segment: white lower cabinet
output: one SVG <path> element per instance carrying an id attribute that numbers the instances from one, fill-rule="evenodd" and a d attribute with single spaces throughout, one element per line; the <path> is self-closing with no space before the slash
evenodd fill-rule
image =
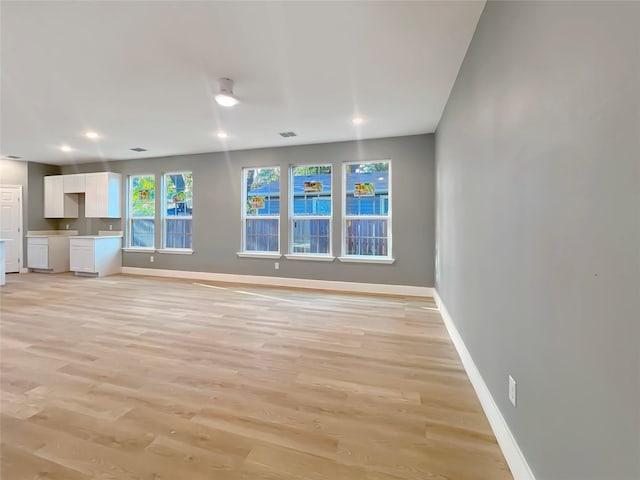
<path id="1" fill-rule="evenodd" d="M 34 271 L 52 273 L 64 272 L 69 271 L 69 236 L 27 236 L 27 267 Z"/>
<path id="2" fill-rule="evenodd" d="M 71 238 L 69 250 L 70 254 L 70 270 L 75 272 L 76 275 L 99 276 L 103 276 L 121 273 L 122 258 L 121 254 L 122 238 L 114 236 L 95 236 L 93 237 L 79 237 Z"/>

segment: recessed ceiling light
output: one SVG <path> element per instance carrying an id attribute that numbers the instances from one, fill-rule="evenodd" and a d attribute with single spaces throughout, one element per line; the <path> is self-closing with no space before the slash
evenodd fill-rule
<path id="1" fill-rule="evenodd" d="M 355 125 L 360 125 L 365 122 L 363 121 L 365 120 L 364 117 L 360 116 L 361 115 L 357 115 L 352 118 L 352 123 Z"/>
<path id="2" fill-rule="evenodd" d="M 297 135 L 296 133 L 292 131 L 287 131 L 289 132 L 280 132 L 279 135 L 285 138 L 292 137 L 298 136 Z"/>
<path id="3" fill-rule="evenodd" d="M 83 135 L 88 138 L 94 140 L 94 139 L 98 139 L 100 136 L 97 132 L 93 131 L 88 131 Z"/>
<path id="4" fill-rule="evenodd" d="M 238 99 L 233 95 L 233 89 L 234 83 L 232 79 L 226 78 L 220 78 L 219 81 L 219 88 L 220 92 L 214 97 L 217 103 L 222 106 L 227 107 L 233 107 L 239 103 Z"/>
<path id="5" fill-rule="evenodd" d="M 227 132 L 223 130 L 219 131 L 216 134 L 218 138 L 222 139 L 226 139 L 228 136 Z"/>
<path id="6" fill-rule="evenodd" d="M 62 145 L 61 147 L 60 145 L 60 150 L 64 152 L 69 152 L 73 149 L 68 145 Z"/>

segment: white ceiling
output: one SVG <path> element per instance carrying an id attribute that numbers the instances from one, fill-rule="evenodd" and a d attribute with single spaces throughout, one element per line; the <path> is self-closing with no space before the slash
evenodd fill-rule
<path id="1" fill-rule="evenodd" d="M 0 6 L 1 21 L 1 97 L 0 154 L 20 156 L 25 160 L 56 164 L 137 158 L 296 144 L 305 144 L 434 132 L 439 121 L 485 1 L 401 2 L 60 2 L 1 1 Z M 217 78 L 225 76 L 236 80 L 235 92 L 241 103 L 233 109 L 220 108 L 210 97 L 217 92 Z M 100 132 L 104 137 L 96 143 L 81 136 L 88 128 Z M 361 113 L 368 121 L 355 128 L 350 121 L 354 113 Z M 214 136 L 217 129 L 227 130 L 230 137 L 223 141 Z M 298 137 L 281 138 L 278 132 L 295 131 Z M 58 148 L 67 143 L 75 149 L 65 154 Z M 148 148 L 148 152 L 134 153 L 132 147 Z"/>

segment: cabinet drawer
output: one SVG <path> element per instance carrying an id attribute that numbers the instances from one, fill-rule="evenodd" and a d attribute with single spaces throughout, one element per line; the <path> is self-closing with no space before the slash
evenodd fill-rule
<path id="1" fill-rule="evenodd" d="M 28 245 L 48 245 L 48 238 L 46 237 L 38 237 L 36 238 L 28 238 L 27 241 Z"/>
<path id="2" fill-rule="evenodd" d="M 71 238 L 70 241 L 70 247 L 72 248 L 76 247 L 93 248 L 95 239 L 77 239 Z"/>

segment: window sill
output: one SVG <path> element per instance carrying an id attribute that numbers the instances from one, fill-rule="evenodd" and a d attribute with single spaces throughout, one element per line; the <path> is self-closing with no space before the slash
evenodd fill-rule
<path id="1" fill-rule="evenodd" d="M 337 258 L 339 261 L 349 263 L 360 263 L 383 264 L 392 264 L 395 262 L 395 258 L 385 257 L 360 256 L 342 256 Z"/>
<path id="2" fill-rule="evenodd" d="M 156 252 L 162 254 L 168 254 L 187 255 L 191 255 L 195 252 L 191 249 L 160 249 Z"/>
<path id="3" fill-rule="evenodd" d="M 257 258 L 274 259 L 278 259 L 282 257 L 281 253 L 259 252 L 237 252 L 237 256 L 243 258 Z"/>
<path id="4" fill-rule="evenodd" d="M 329 255 L 311 254 L 284 254 L 285 258 L 291 260 L 300 260 L 317 261 L 330 262 L 334 261 L 335 257 Z"/>
<path id="5" fill-rule="evenodd" d="M 143 248 L 129 247 L 125 247 L 127 248 L 122 248 L 123 251 L 127 253 L 155 253 L 156 250 L 153 248 Z"/>

